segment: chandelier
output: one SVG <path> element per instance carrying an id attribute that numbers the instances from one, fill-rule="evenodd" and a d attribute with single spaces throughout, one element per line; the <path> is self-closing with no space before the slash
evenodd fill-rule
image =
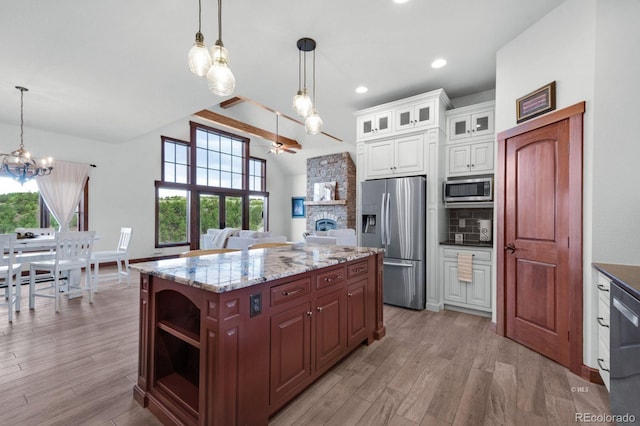
<path id="1" fill-rule="evenodd" d="M 188 54 L 188 62 L 191 72 L 198 76 L 207 78 L 209 89 L 215 94 L 222 96 L 226 96 L 231 95 L 235 88 L 235 78 L 229 67 L 230 64 L 228 52 L 222 41 L 222 20 L 221 16 L 222 0 L 218 0 L 218 38 L 209 52 L 204 45 L 204 37 L 201 31 L 201 0 L 198 1 L 198 31 L 195 37 L 195 42 Z"/>
<path id="2" fill-rule="evenodd" d="M 24 129 L 23 108 L 23 100 L 24 92 L 29 89 L 19 86 L 15 88 L 21 91 L 21 101 L 20 114 L 21 118 L 20 125 L 20 143 L 19 148 L 8 154 L 0 153 L 0 176 L 10 177 L 16 180 L 22 184 L 38 176 L 42 176 L 49 175 L 53 169 L 52 165 L 53 161 L 51 157 L 39 160 L 32 156 L 29 152 L 24 149 L 23 138 Z"/>
<path id="3" fill-rule="evenodd" d="M 315 71 L 316 67 L 315 56 L 316 41 L 310 38 L 302 38 L 297 41 L 297 45 L 299 52 L 299 89 L 293 100 L 293 107 L 294 111 L 305 118 L 305 129 L 307 133 L 313 135 L 318 134 L 322 131 L 323 122 L 316 109 L 315 105 L 316 85 Z M 306 52 L 313 51 L 312 98 L 307 94 L 306 81 Z M 300 74 L 304 74 L 304 87 L 300 82 Z M 301 67 L 300 61 L 304 63 Z"/>

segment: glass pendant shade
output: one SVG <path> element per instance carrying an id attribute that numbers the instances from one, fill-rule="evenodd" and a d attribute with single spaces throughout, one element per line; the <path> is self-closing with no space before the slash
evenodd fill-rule
<path id="1" fill-rule="evenodd" d="M 303 91 L 298 91 L 296 95 L 294 96 L 293 101 L 293 108 L 296 113 L 301 116 L 306 118 L 311 113 L 312 107 L 312 102 L 310 97 L 307 93 L 305 88 Z"/>
<path id="2" fill-rule="evenodd" d="M 312 109 L 310 115 L 306 118 L 305 123 L 305 129 L 308 134 L 313 135 L 319 134 L 322 130 L 323 122 L 321 118 L 315 109 Z"/>
<path id="3" fill-rule="evenodd" d="M 213 62 L 221 58 L 225 60 L 228 66 L 230 65 L 230 61 L 228 51 L 221 43 L 218 39 L 215 45 L 211 48 L 210 52 L 210 56 Z"/>
<path id="4" fill-rule="evenodd" d="M 222 96 L 227 96 L 232 94 L 235 88 L 235 78 L 227 63 L 222 57 L 213 61 L 213 63 L 207 74 L 207 77 L 209 88 L 213 93 Z"/>
<path id="5" fill-rule="evenodd" d="M 208 49 L 204 46 L 204 39 L 201 33 L 196 33 L 196 41 L 189 51 L 188 56 L 188 62 L 190 70 L 192 73 L 200 77 L 205 77 L 207 74 L 212 63 L 211 56 Z"/>

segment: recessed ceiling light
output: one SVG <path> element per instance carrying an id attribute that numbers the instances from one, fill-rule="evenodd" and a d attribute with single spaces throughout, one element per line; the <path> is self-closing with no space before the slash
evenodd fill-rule
<path id="1" fill-rule="evenodd" d="M 399 4 L 403 4 L 408 2 L 410 0 L 393 0 L 394 3 Z"/>
<path id="2" fill-rule="evenodd" d="M 440 68 L 446 65 L 447 63 L 446 59 L 440 58 L 435 60 L 431 63 L 431 67 L 434 68 Z"/>
<path id="3" fill-rule="evenodd" d="M 359 86 L 355 89 L 356 93 L 362 94 L 367 92 L 368 90 L 369 89 L 365 86 L 361 86 L 363 85 Z"/>

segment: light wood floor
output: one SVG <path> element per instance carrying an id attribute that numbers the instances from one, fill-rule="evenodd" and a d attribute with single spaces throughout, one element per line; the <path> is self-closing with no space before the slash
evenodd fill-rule
<path id="1" fill-rule="evenodd" d="M 608 414 L 608 395 L 602 386 L 590 384 L 543 357 L 490 331 L 488 319 L 456 312 L 417 312 L 385 306 L 386 338 L 369 346 L 360 347 L 272 419 L 271 425 L 331 424 L 447 425 L 563 425 L 576 424 L 575 413 Z M 133 273 L 132 288 L 112 282 L 101 283 L 92 305 L 86 299 L 63 300 L 60 313 L 54 314 L 51 299 L 36 299 L 36 310 L 28 311 L 27 288 L 23 286 L 23 309 L 9 326 L 5 306 L 0 306 L 0 425 L 157 425 L 157 420 L 133 400 L 132 391 L 137 371 L 138 299 L 137 274 Z"/>

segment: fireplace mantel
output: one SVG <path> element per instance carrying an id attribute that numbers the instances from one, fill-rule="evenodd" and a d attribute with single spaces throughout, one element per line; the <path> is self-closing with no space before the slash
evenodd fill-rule
<path id="1" fill-rule="evenodd" d="M 304 204 L 307 205 L 313 206 L 314 205 L 345 205 L 347 204 L 347 200 L 324 200 L 322 201 L 305 201 Z"/>

